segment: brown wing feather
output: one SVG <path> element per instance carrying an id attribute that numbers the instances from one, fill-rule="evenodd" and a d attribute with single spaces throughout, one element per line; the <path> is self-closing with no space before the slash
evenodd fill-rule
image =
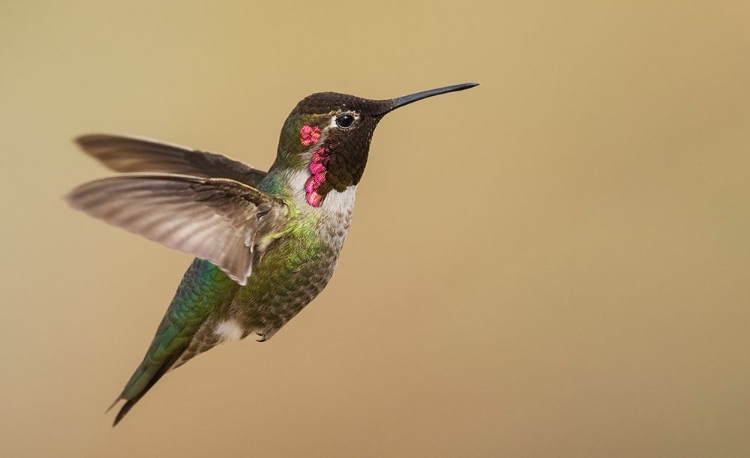
<path id="1" fill-rule="evenodd" d="M 173 144 L 166 143 L 144 138 L 104 134 L 91 134 L 78 137 L 75 141 L 86 153 L 99 160 L 110 169 L 120 172 L 158 172 L 217 178 L 228 178 L 257 188 L 261 180 L 265 177 L 266 173 L 243 163 L 218 154 L 196 150 Z"/>
<path id="2" fill-rule="evenodd" d="M 214 263 L 240 284 L 245 285 L 251 273 L 256 243 L 281 228 L 286 220 L 287 208 L 283 201 L 234 180 L 167 174 L 131 174 L 100 179 L 86 183 L 74 189 L 67 197 L 71 206 L 90 215 L 165 245 L 191 254 Z"/>

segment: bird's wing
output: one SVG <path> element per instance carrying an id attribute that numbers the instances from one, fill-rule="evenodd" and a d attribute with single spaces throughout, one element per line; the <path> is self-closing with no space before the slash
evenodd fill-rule
<path id="1" fill-rule="evenodd" d="M 100 179 L 86 183 L 74 189 L 67 197 L 71 206 L 90 215 L 150 239 L 209 261 L 217 266 L 240 285 L 245 285 L 251 273 L 256 245 L 267 246 L 269 241 L 287 222 L 288 208 L 283 201 L 244 184 L 229 179 L 167 174 L 130 174 Z"/>
<path id="2" fill-rule="evenodd" d="M 104 134 L 90 134 L 76 138 L 76 142 L 86 153 L 99 160 L 110 169 L 120 172 L 156 172 L 182 174 L 196 176 L 231 179 L 251 186 L 256 187 L 265 176 L 265 172 L 255 169 L 244 163 L 230 159 L 223 155 L 195 150 L 177 145 L 160 142 L 145 138 Z"/>

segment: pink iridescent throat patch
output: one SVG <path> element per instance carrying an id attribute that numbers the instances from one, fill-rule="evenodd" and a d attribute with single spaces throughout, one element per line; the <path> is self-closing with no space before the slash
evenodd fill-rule
<path id="1" fill-rule="evenodd" d="M 307 146 L 317 143 L 320 137 L 320 129 L 317 127 L 312 127 L 308 125 L 304 125 L 300 131 L 300 137 L 302 145 Z"/>
<path id="2" fill-rule="evenodd" d="M 309 168 L 311 175 L 307 180 L 305 184 L 306 200 L 308 204 L 314 207 L 318 207 L 322 204 L 323 196 L 317 191 L 325 181 L 327 170 L 327 165 L 330 159 L 330 149 L 321 146 L 317 148 L 312 158 Z M 321 135 L 318 127 L 312 127 L 308 125 L 304 125 L 300 131 L 300 140 L 302 145 L 307 146 L 317 143 Z"/>
<path id="3" fill-rule="evenodd" d="M 317 191 L 325 181 L 327 170 L 327 165 L 330 159 L 330 152 L 328 148 L 320 147 L 314 152 L 309 168 L 311 175 L 307 180 L 305 184 L 306 200 L 312 207 L 318 207 L 322 204 L 323 196 Z"/>

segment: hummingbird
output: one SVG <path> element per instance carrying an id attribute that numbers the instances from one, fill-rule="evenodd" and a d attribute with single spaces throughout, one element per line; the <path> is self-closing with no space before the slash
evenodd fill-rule
<path id="1" fill-rule="evenodd" d="M 299 102 L 283 123 L 275 161 L 266 172 L 218 154 L 137 137 L 102 134 L 83 135 L 75 140 L 84 151 L 120 174 L 84 183 L 71 191 L 66 198 L 73 208 L 167 246 L 196 256 L 183 277 L 143 359 L 111 407 L 125 401 L 113 422 L 115 427 L 163 375 L 226 340 L 240 340 L 250 336 L 261 342 L 267 341 L 324 289 L 334 272 L 351 220 L 356 190 L 365 169 L 373 132 L 381 119 L 395 109 L 429 97 L 475 87 L 473 82 L 420 92 L 388 100 L 374 100 L 333 92 L 314 93 Z"/>

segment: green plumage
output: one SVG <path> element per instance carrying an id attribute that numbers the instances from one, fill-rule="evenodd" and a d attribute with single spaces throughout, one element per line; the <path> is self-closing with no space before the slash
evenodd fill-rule
<path id="1" fill-rule="evenodd" d="M 334 246 L 320 238 L 320 217 L 309 216 L 298 224 L 293 217 L 276 243 L 254 266 L 253 274 L 246 286 L 240 286 L 216 266 L 208 261 L 195 259 L 185 274 L 144 358 L 118 399 L 126 401 L 115 420 L 115 426 L 140 399 L 166 372 L 181 365 L 198 354 L 208 350 L 225 340 L 215 332 L 221 323 L 230 320 L 240 325 L 244 331 L 242 338 L 254 331 L 260 341 L 267 340 L 316 296 L 326 285 L 332 275 L 342 240 Z M 289 201 L 290 206 L 297 205 Z"/>
<path id="2" fill-rule="evenodd" d="M 218 319 L 222 310 L 227 306 L 240 286 L 232 280 L 216 266 L 207 261 L 195 259 L 187 270 L 143 360 L 131 377 L 122 393 L 115 402 L 122 400 L 127 400 L 115 419 L 115 426 L 130 409 L 167 371 L 183 363 L 200 352 L 203 345 L 215 344 L 217 340 L 205 335 L 207 342 L 194 341 L 197 332 L 209 318 Z"/>
<path id="3" fill-rule="evenodd" d="M 332 276 L 349 227 L 356 188 L 365 169 L 372 135 L 382 117 L 396 108 L 435 95 L 471 88 L 476 84 L 461 84 L 388 100 L 370 100 L 338 93 L 317 93 L 302 100 L 290 114 L 282 128 L 276 159 L 268 173 L 216 154 L 140 138 L 99 134 L 80 137 L 77 141 L 85 151 L 122 175 L 92 181 L 75 188 L 67 197 L 72 206 L 98 218 L 165 245 L 197 256 L 186 272 L 146 354 L 113 406 L 120 400 L 126 401 L 114 420 L 116 425 L 165 373 L 227 339 L 242 339 L 252 334 L 261 342 L 269 339 L 322 291 Z"/>

